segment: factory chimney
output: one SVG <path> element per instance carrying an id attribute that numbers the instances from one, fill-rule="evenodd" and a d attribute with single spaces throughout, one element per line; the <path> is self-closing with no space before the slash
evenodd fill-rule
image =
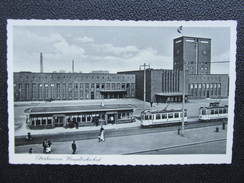
<path id="1" fill-rule="evenodd" d="M 72 73 L 74 73 L 74 60 L 72 60 Z"/>
<path id="2" fill-rule="evenodd" d="M 43 56 L 41 51 L 40 56 L 40 73 L 43 73 Z"/>

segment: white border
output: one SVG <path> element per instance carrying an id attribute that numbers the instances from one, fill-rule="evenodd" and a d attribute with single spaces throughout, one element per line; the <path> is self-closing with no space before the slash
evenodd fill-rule
<path id="1" fill-rule="evenodd" d="M 236 30 L 237 22 L 232 20 L 230 21 L 159 21 L 118 21 L 96 20 L 89 20 L 85 21 L 77 20 L 15 20 L 9 19 L 7 22 L 7 59 L 8 81 L 8 107 L 9 147 L 9 163 L 14 164 L 55 164 L 100 165 L 156 165 L 179 164 L 230 164 L 232 159 L 233 128 L 234 118 L 235 83 L 236 79 L 236 34 Z M 150 27 L 170 27 L 183 25 L 183 27 L 230 27 L 230 57 L 229 78 L 230 76 L 229 85 L 229 99 L 228 103 L 229 107 L 228 115 L 227 143 L 226 150 L 226 154 L 208 155 L 129 155 L 58 155 L 52 154 L 48 155 L 42 154 L 14 154 L 14 113 L 13 90 L 13 26 L 17 26 L 15 25 L 22 26 L 77 26 L 105 26 Z"/>

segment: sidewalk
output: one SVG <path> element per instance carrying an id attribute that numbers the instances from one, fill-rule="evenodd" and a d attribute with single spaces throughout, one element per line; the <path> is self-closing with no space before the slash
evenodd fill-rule
<path id="1" fill-rule="evenodd" d="M 128 154 L 143 151 L 145 151 L 162 148 L 167 148 L 171 147 L 197 143 L 202 142 L 226 139 L 226 130 L 222 130 L 220 125 L 219 127 L 219 132 L 215 132 L 216 126 L 209 127 L 205 127 L 201 128 L 189 129 L 185 130 L 185 134 L 183 137 L 177 134 L 177 131 L 161 132 L 145 134 L 127 136 L 123 136 L 107 138 L 105 142 L 98 143 L 98 139 L 81 140 L 76 142 L 77 146 L 77 153 L 80 154 Z M 71 141 L 69 142 L 54 142 L 52 148 L 52 154 L 71 154 Z M 27 153 L 29 148 L 33 148 L 33 153 L 42 153 L 42 144 L 36 144 L 32 145 L 19 146 L 15 147 L 16 153 Z M 106 138 L 106 131 L 105 136 Z"/>

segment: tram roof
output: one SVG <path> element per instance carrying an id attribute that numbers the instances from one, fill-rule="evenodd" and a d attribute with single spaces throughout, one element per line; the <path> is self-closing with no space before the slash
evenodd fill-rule
<path id="1" fill-rule="evenodd" d="M 43 107 L 37 107 L 29 108 L 25 110 L 25 113 L 33 114 L 37 114 L 58 113 L 67 113 L 86 112 L 96 112 L 113 111 L 132 110 L 134 109 L 134 106 L 129 104 L 112 104 L 108 105 L 90 105 L 72 106 L 61 106 Z"/>
<path id="2" fill-rule="evenodd" d="M 205 108 L 206 109 L 215 109 L 224 108 L 228 108 L 228 105 L 224 105 L 222 106 L 210 106 L 204 107 L 200 107 L 201 109 Z"/>
<path id="3" fill-rule="evenodd" d="M 151 113 L 153 114 L 158 113 L 162 113 L 177 112 L 182 112 L 182 109 L 168 109 L 164 110 L 146 110 L 141 113 Z M 184 110 L 187 111 L 187 109 Z"/>

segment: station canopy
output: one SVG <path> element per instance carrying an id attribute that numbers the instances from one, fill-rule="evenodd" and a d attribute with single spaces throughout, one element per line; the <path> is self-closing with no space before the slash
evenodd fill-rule
<path id="1" fill-rule="evenodd" d="M 103 104 L 99 105 L 89 105 L 71 106 L 61 106 L 43 107 L 37 107 L 29 108 L 24 111 L 26 113 L 32 114 L 36 114 L 59 113 L 67 113 L 92 112 L 116 111 L 129 110 L 133 110 L 135 107 L 133 105 L 127 104 Z"/>

